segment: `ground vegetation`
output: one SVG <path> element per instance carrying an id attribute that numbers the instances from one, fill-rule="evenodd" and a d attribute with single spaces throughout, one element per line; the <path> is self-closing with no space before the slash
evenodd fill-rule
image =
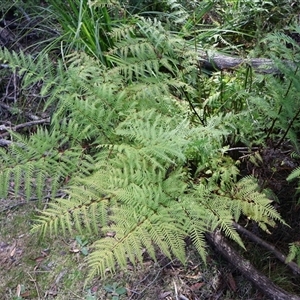
<path id="1" fill-rule="evenodd" d="M 300 48 L 299 5 L 292 1 L 177 1 L 47 0 L 4 2 L 0 6 L 1 119 L 0 130 L 0 192 L 1 222 L 0 261 L 7 270 L 0 281 L 0 290 L 6 299 L 197 299 L 300 299 L 299 274 L 300 249 L 298 184 L 299 180 L 300 79 L 298 67 Z M 232 265 L 227 264 L 217 254 L 222 254 Z"/>

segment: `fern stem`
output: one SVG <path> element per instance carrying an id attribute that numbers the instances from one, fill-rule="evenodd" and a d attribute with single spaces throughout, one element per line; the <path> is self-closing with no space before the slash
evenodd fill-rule
<path id="1" fill-rule="evenodd" d="M 278 148 L 280 146 L 287 135 L 293 124 L 297 118 L 300 114 L 300 109 L 299 109 L 295 116 L 293 118 L 289 123 L 288 127 L 283 135 L 279 141 L 275 146 L 274 148 Z"/>
<path id="2" fill-rule="evenodd" d="M 197 117 L 202 125 L 205 126 L 206 126 L 204 119 L 200 117 L 200 116 L 195 108 L 195 107 L 192 102 L 189 98 L 189 96 L 183 88 L 181 88 L 181 89 L 187 100 L 190 106 L 194 113 Z"/>
<path id="3" fill-rule="evenodd" d="M 278 119 L 278 117 L 274 118 L 271 126 L 269 130 L 267 135 L 266 139 L 267 141 L 269 137 L 272 132 L 276 122 Z M 292 84 L 292 80 L 291 79 L 287 90 L 284 96 L 284 98 L 286 98 L 291 88 Z M 281 105 L 280 107 L 277 115 L 281 115 L 280 114 L 282 110 L 283 106 Z M 280 143 L 277 144 L 275 148 L 279 146 L 282 141 L 282 140 L 281 138 Z M 297 72 L 299 67 L 297 67 L 295 71 L 295 76 Z M 285 137 L 288 132 L 288 130 L 291 128 L 289 127 L 284 136 Z"/>

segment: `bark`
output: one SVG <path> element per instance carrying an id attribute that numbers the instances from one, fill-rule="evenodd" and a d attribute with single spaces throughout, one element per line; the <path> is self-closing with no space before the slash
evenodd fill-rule
<path id="1" fill-rule="evenodd" d="M 233 70 L 243 65 L 248 65 L 252 67 L 257 73 L 266 74 L 281 74 L 280 70 L 276 66 L 273 60 L 264 58 L 258 58 L 244 59 L 239 57 L 220 54 L 218 53 L 212 53 L 208 54 L 204 52 L 199 52 L 199 60 L 200 64 L 204 69 L 215 70 Z M 295 66 L 291 62 L 285 61 L 284 63 L 288 66 L 293 67 Z"/>
<path id="2" fill-rule="evenodd" d="M 267 277 L 262 274 L 253 267 L 250 262 L 246 260 L 234 249 L 230 245 L 218 230 L 212 233 L 207 234 L 207 238 L 210 243 L 214 246 L 216 250 L 230 262 L 238 270 L 259 289 L 263 293 L 270 299 L 275 300 L 300 300 L 300 297 L 290 294 L 276 285 Z"/>
<path id="3" fill-rule="evenodd" d="M 234 223 L 234 226 L 238 232 L 243 234 L 245 235 L 254 242 L 261 246 L 265 248 L 269 251 L 274 254 L 274 256 L 282 262 L 286 264 L 294 273 L 300 275 L 300 269 L 298 265 L 292 261 L 287 263 L 286 262 L 287 257 L 284 254 L 277 250 L 275 246 L 266 242 L 242 226 L 237 223 Z"/>

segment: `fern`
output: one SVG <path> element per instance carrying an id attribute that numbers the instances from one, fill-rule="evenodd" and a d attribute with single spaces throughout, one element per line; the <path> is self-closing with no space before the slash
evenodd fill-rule
<path id="1" fill-rule="evenodd" d="M 61 132 L 54 130 L 50 133 L 47 130 L 39 129 L 36 133 L 28 138 L 23 137 L 11 132 L 14 142 L 6 149 L 0 148 L 1 158 L 1 163 L 2 167 L 0 172 L 1 190 L 1 196 L 4 197 L 7 195 L 9 186 L 8 181 L 13 180 L 14 191 L 17 195 L 21 186 L 24 186 L 27 200 L 33 195 L 38 196 L 40 200 L 43 195 L 50 193 L 54 197 L 57 191 L 63 184 L 63 178 L 66 178 L 75 173 L 85 175 L 88 171 L 93 169 L 89 156 L 83 156 L 83 149 L 78 145 L 70 145 L 69 149 L 64 150 L 65 145 L 68 141 L 68 138 L 64 137 Z"/>
<path id="2" fill-rule="evenodd" d="M 270 201 L 264 195 L 259 193 L 257 184 L 250 178 L 236 184 L 235 190 L 225 190 L 218 194 L 214 191 L 218 189 L 213 179 L 209 189 L 202 184 L 188 189 L 188 175 L 184 167 L 186 159 L 185 154 L 190 144 L 189 137 L 191 133 L 188 122 L 178 123 L 178 119 L 167 117 L 152 110 L 135 112 L 120 123 L 115 132 L 116 136 L 115 140 L 122 143 L 101 145 L 101 158 L 95 167 L 95 172 L 84 178 L 77 178 L 69 193 L 70 197 L 68 201 L 62 199 L 50 204 L 50 208 L 42 213 L 33 229 L 43 235 L 48 231 L 57 234 L 60 226 L 65 234 L 66 231 L 93 232 L 98 228 L 100 236 L 104 237 L 94 244 L 94 251 L 89 258 L 89 264 L 91 269 L 90 278 L 97 274 L 104 276 L 107 269 L 114 273 L 116 263 L 121 267 L 126 267 L 128 258 L 133 264 L 142 260 L 142 249 L 146 248 L 155 260 L 156 246 L 167 256 L 176 256 L 180 261 L 185 262 L 184 238 L 190 235 L 203 260 L 205 257 L 204 233 L 219 228 L 228 236 L 243 246 L 242 242 L 232 225 L 233 220 L 238 220 L 242 214 L 256 221 L 265 231 L 267 225 L 274 226 L 272 220 L 282 221 L 279 215 L 270 205 Z M 222 179 L 234 183 L 234 175 Z M 96 211 L 103 212 L 99 216 Z M 90 224 L 94 224 L 92 229 Z"/>
<path id="3" fill-rule="evenodd" d="M 18 72 L 21 77 L 22 74 L 22 87 L 26 88 L 37 82 L 45 82 L 45 85 L 43 87 L 43 93 L 47 94 L 53 85 L 56 84 L 58 79 L 62 79 L 58 76 L 57 72 L 60 69 L 57 67 L 55 68 L 51 59 L 45 54 L 35 57 L 28 55 L 21 51 L 17 53 L 4 48 L 0 50 L 0 61 L 4 64 L 8 64 L 9 68 L 14 72 Z"/>
<path id="4" fill-rule="evenodd" d="M 54 199 L 57 189 L 64 189 L 68 198 L 51 200 L 47 209 L 39 213 L 32 230 L 41 234 L 77 233 L 88 234 L 95 240 L 94 251 L 88 258 L 90 269 L 89 279 L 98 274 L 105 277 L 107 270 L 114 273 L 117 265 L 125 269 L 128 259 L 133 265 L 142 261 L 145 248 L 154 260 L 158 249 L 168 257 L 175 257 L 185 263 L 185 238 L 189 236 L 204 261 L 206 256 L 204 234 L 219 229 L 244 248 L 243 242 L 231 224 L 244 216 L 255 221 L 265 231 L 277 221 L 283 221 L 253 178 L 248 178 L 238 181 L 238 170 L 232 159 L 224 155 L 228 137 L 239 129 L 231 123 L 240 117 L 230 112 L 207 115 L 205 123 L 198 125 L 190 120 L 188 105 L 182 100 L 197 97 L 196 89 L 190 82 L 197 71 L 197 55 L 184 40 L 166 30 L 160 21 L 137 17 L 137 23 L 110 29 L 109 41 L 113 47 L 107 53 L 87 51 L 91 56 L 79 50 L 64 57 L 64 61 L 53 64 L 45 58 L 37 58 L 41 67 L 46 60 L 49 65 L 48 71 L 37 73 L 31 59 L 19 54 L 5 54 L 11 65 L 22 70 L 23 74 L 28 74 L 28 83 L 36 78 L 52 89 L 54 95 L 48 101 L 47 106 L 55 107 L 49 128 L 40 130 L 27 138 L 12 133 L 12 142 L 8 149 L 2 150 L 0 180 L 1 191 L 4 196 L 11 181 L 17 194 L 24 185 L 28 197 L 36 195 L 40 198 L 49 191 Z M 94 1 L 88 4 L 105 8 L 114 1 Z M 189 167 L 190 160 L 196 164 L 195 178 L 191 178 Z M 170 1 L 174 10 L 181 9 L 174 1 Z"/>
<path id="5" fill-rule="evenodd" d="M 300 168 L 296 168 L 296 169 L 292 171 L 292 172 L 287 178 L 288 181 L 291 181 L 292 180 L 300 177 Z"/>
<path id="6" fill-rule="evenodd" d="M 300 266 L 300 244 L 298 240 L 297 242 L 291 243 L 289 246 L 289 253 L 286 259 L 286 263 L 288 263 L 295 259 L 296 259 L 297 264 Z"/>

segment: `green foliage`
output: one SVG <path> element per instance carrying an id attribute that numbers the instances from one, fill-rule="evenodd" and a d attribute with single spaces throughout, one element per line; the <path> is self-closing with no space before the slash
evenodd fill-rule
<path id="1" fill-rule="evenodd" d="M 34 57 L 27 55 L 21 51 L 17 52 L 11 51 L 5 48 L 0 50 L 0 61 L 4 64 L 8 63 L 10 69 L 14 72 L 18 72 L 19 75 L 22 76 L 22 86 L 27 89 L 29 86 L 38 82 L 45 82 L 43 89 L 43 94 L 47 94 L 54 83 L 55 84 L 58 76 L 57 71 L 60 71 L 60 68 L 55 68 L 52 61 L 47 54 L 40 56 Z"/>
<path id="2" fill-rule="evenodd" d="M 110 299 L 114 300 L 118 300 L 121 295 L 126 294 L 127 290 L 123 287 L 118 287 L 118 285 L 117 283 L 113 283 L 113 284 L 109 286 L 110 285 L 105 286 L 104 288 L 110 295 L 111 293 L 112 298 Z"/>
<path id="3" fill-rule="evenodd" d="M 266 225 L 273 225 L 272 219 L 281 219 L 265 196 L 257 192 L 258 188 L 257 184 L 250 180 L 236 184 L 237 168 L 222 167 L 226 159 L 221 156 L 222 139 L 231 131 L 222 122 L 221 118 L 213 117 L 207 120 L 207 126 L 194 127 L 184 116 L 185 105 L 174 104 L 172 90 L 163 89 L 154 99 L 162 95 L 166 105 L 156 105 L 156 101 L 132 94 L 132 86 L 156 76 L 168 83 L 170 76 L 162 74 L 157 69 L 152 72 L 141 70 L 130 75 L 118 66 L 108 70 L 96 64 L 94 60 L 82 54 L 70 56 L 68 75 L 69 79 L 56 113 L 53 117 L 55 128 L 61 126 L 59 121 L 65 115 L 79 124 L 72 124 L 71 131 L 73 136 L 79 132 L 78 140 L 92 140 L 97 147 L 93 149 L 94 169 L 90 175 L 83 178 L 75 178 L 74 184 L 68 188 L 69 201 L 62 199 L 50 203 L 49 208 L 38 217 L 34 231 L 40 231 L 43 235 L 48 232 L 57 234 L 60 227 L 64 233 L 75 231 L 99 235 L 104 237 L 94 244 L 94 252 L 88 257 L 91 268 L 91 277 L 98 273 L 104 276 L 107 269 L 115 271 L 115 262 L 125 268 L 128 259 L 134 264 L 142 259 L 141 249 L 145 248 L 154 259 L 156 245 L 169 257 L 173 255 L 184 262 L 185 258 L 184 237 L 190 236 L 202 257 L 205 259 L 204 233 L 219 227 L 229 236 L 242 245 L 241 241 L 232 226 L 232 220 L 238 220 L 242 213 L 256 221 L 266 230 Z M 206 174 L 203 178 L 203 183 L 193 187 L 186 168 L 187 156 L 193 159 L 196 152 L 201 158 Z M 140 55 L 149 48 L 139 48 L 137 52 L 130 52 L 129 56 L 148 57 Z M 160 50 L 167 51 L 169 47 L 165 47 Z M 148 88 L 149 95 L 153 92 Z M 138 73 L 143 76 L 134 76 Z"/>
<path id="4" fill-rule="evenodd" d="M 13 7 L 14 3 L 11 2 L 13 1 L 7 0 L 3 0 L 5 1 L 1 1 L 0 6 L 0 12 L 3 13 L 7 12 L 9 9 Z"/>
<path id="5" fill-rule="evenodd" d="M 232 80 L 222 74 L 210 78 L 200 77 L 197 61 L 197 49 L 179 35 L 167 29 L 162 21 L 135 16 L 135 22 L 113 22 L 114 18 L 123 10 L 114 1 L 66 1 L 50 0 L 73 52 L 68 54 L 62 53 L 62 60 L 54 63 L 43 54 L 34 59 L 30 57 L 1 50 L 1 59 L 24 75 L 24 86 L 42 80 L 44 84 L 43 94 L 51 93 L 46 106 L 54 110 L 49 128 L 39 130 L 28 137 L 12 134 L 12 142 L 7 148 L 1 150 L 0 190 L 3 197 L 7 194 L 9 183 L 13 183 L 16 194 L 23 185 L 28 198 L 35 194 L 40 198 L 49 190 L 54 198 L 58 189 L 64 188 L 68 197 L 52 200 L 46 210 L 39 212 L 32 230 L 42 235 L 59 233 L 86 236 L 95 240 L 93 251 L 88 257 L 90 268 L 90 278 L 116 271 L 116 264 L 125 269 L 129 260 L 133 265 L 142 261 L 144 248 L 154 260 L 158 249 L 168 257 L 174 257 L 185 263 L 185 238 L 189 236 L 204 261 L 206 257 L 204 234 L 219 229 L 244 248 L 243 242 L 231 224 L 242 218 L 257 222 L 262 229 L 268 232 L 268 226 L 274 226 L 276 221 L 283 221 L 256 180 L 250 176 L 239 180 L 239 171 L 233 159 L 225 155 L 229 141 L 247 138 L 259 143 L 266 137 L 279 137 L 278 127 L 286 131 L 284 136 L 297 143 L 293 135 L 299 127 L 295 120 L 293 129 L 287 119 L 296 118 L 291 108 L 281 97 L 290 97 L 294 105 L 298 105 L 296 96 L 298 77 L 288 66 L 283 68 L 292 85 L 283 84 L 275 90 L 271 88 L 275 79 L 267 78 L 263 88 L 267 95 L 254 95 L 261 87 L 258 81 L 245 91 L 241 86 L 248 88 L 248 74 L 244 80 L 242 71 Z M 259 130 L 264 128 L 266 120 L 268 125 L 274 123 L 268 133 L 253 139 Z M 202 82 L 214 82 L 212 91 L 206 91 Z M 182 7 L 176 6 L 176 1 L 168 1 L 169 8 L 181 11 Z M 195 166 L 195 172 L 190 171 L 191 165 Z"/>
<path id="6" fill-rule="evenodd" d="M 287 178 L 287 180 L 292 180 L 296 178 L 300 178 L 300 168 L 296 168 Z"/>
<path id="7" fill-rule="evenodd" d="M 264 0 L 239 0 L 235 1 L 227 0 L 219 0 L 215 1 L 215 5 L 214 9 L 215 13 L 212 17 L 212 21 L 216 24 L 221 25 L 225 31 L 225 36 L 220 35 L 218 39 L 219 43 L 225 45 L 231 44 L 233 39 L 235 39 L 235 46 L 240 40 L 245 41 L 255 38 L 259 40 L 264 37 L 266 33 L 272 32 L 275 30 L 297 22 L 297 18 L 293 11 L 300 9 L 296 6 L 293 6 L 289 0 L 278 0 L 274 1 Z M 232 35 L 232 29 L 240 33 L 240 37 L 237 37 L 236 34 Z M 239 45 L 239 47 L 243 47 L 243 45 Z"/>
<path id="8" fill-rule="evenodd" d="M 49 2 L 52 6 L 52 14 L 56 17 L 62 28 L 62 40 L 65 40 L 69 43 L 65 46 L 69 50 L 75 49 L 86 53 L 95 57 L 104 64 L 108 64 L 105 58 L 105 53 L 113 44 L 110 34 L 113 24 L 121 21 L 122 10 L 117 1 L 104 1 L 70 0 L 66 1 L 56 0 L 49 0 Z"/>
<path id="9" fill-rule="evenodd" d="M 291 243 L 289 249 L 289 255 L 287 257 L 286 261 L 287 263 L 290 262 L 295 259 L 297 264 L 300 266 L 300 244 L 298 240 L 297 242 Z"/>
<path id="10" fill-rule="evenodd" d="M 37 0 L 33 0 L 25 1 L 25 2 L 21 0 L 2 0 L 0 4 L 0 12 L 3 13 L 8 13 L 6 12 L 13 8 L 17 8 L 17 9 L 16 13 L 20 13 L 23 12 L 22 9 L 32 6 L 36 6 L 41 1 Z"/>
<path id="11" fill-rule="evenodd" d="M 297 64 L 300 48 L 298 43 L 290 37 L 282 33 L 274 33 L 265 38 L 261 43 L 269 46 L 266 50 L 268 54 L 274 62 L 274 67 L 277 71 L 278 75 L 258 75 L 253 73 L 249 66 L 243 66 L 233 74 L 224 72 L 216 72 L 211 76 L 207 78 L 203 77 L 201 83 L 206 87 L 201 90 L 200 98 L 193 98 L 193 104 L 197 107 L 201 107 L 204 121 L 207 117 L 220 114 L 224 116 L 232 113 L 231 122 L 233 130 L 229 140 L 233 144 L 240 142 L 248 146 L 254 146 L 265 145 L 271 141 L 277 149 L 285 140 L 289 140 L 298 152 L 299 150 L 298 133 L 300 128 L 299 117 L 300 112 L 299 97 L 300 76 Z M 295 33 L 299 33 L 299 27 L 291 28 Z"/>
<path id="12" fill-rule="evenodd" d="M 273 220 L 281 220 L 278 214 L 264 195 L 258 192 L 258 185 L 250 178 L 235 184 L 234 173 L 222 177 L 223 173 L 217 179 L 222 181 L 220 186 L 216 185 L 214 175 L 207 179 L 211 184 L 199 184 L 194 187 L 188 187 L 189 178 L 184 166 L 186 149 L 189 145 L 188 135 L 195 134 L 202 128 L 190 132 L 187 121 L 178 124 L 177 118 L 166 117 L 152 110 L 133 113 L 117 126 L 115 133 L 123 143 L 102 145 L 100 153 L 102 158 L 96 165 L 96 171 L 91 175 L 84 178 L 76 178 L 76 184 L 69 189 L 70 201 L 61 199 L 51 203 L 48 209 L 39 216 L 33 230 L 44 234 L 48 231 L 58 234 L 58 228 L 72 233 L 74 228 L 81 233 L 86 231 L 103 236 L 94 246 L 94 252 L 89 255 L 90 277 L 100 274 L 104 276 L 108 267 L 113 273 L 116 262 L 122 267 L 126 267 L 128 258 L 133 264 L 142 261 L 142 249 L 146 248 L 149 254 L 155 259 L 155 246 L 159 247 L 164 254 L 170 257 L 174 255 L 184 263 L 185 257 L 184 237 L 190 236 L 203 259 L 205 259 L 205 250 L 204 233 L 220 227 L 226 235 L 243 245 L 241 240 L 233 228 L 232 221 L 240 219 L 241 213 L 258 222 L 263 229 L 267 230 L 266 225 L 274 225 Z M 208 151 L 203 147 L 202 152 Z"/>
<path id="13" fill-rule="evenodd" d="M 253 115 L 259 117 L 264 116 L 267 128 L 267 135 L 266 139 L 278 139 L 277 147 L 287 138 L 299 152 L 298 135 L 300 127 L 299 117 L 300 111 L 299 98 L 300 74 L 296 62 L 299 58 L 299 54 L 300 46 L 295 41 L 285 34 L 280 33 L 276 33 L 267 37 L 265 41 L 273 54 L 271 56 L 282 75 L 283 79 L 269 76 L 264 82 L 264 95 L 256 96 L 250 98 L 250 102 L 253 106 Z M 294 30 L 299 33 L 300 28 L 296 27 Z"/>
<path id="14" fill-rule="evenodd" d="M 28 138 L 23 137 L 11 132 L 13 142 L 9 145 L 8 149 L 0 148 L 1 159 L 0 159 L 2 168 L 0 172 L 1 198 L 7 195 L 12 180 L 14 192 L 18 194 L 21 184 L 25 190 L 27 199 L 34 195 L 40 199 L 45 195 L 49 194 L 54 198 L 59 188 L 63 185 L 65 179 L 75 174 L 83 176 L 93 169 L 89 155 L 83 155 L 83 149 L 78 145 L 72 144 L 66 149 L 67 140 L 62 131 L 54 130 L 50 132 L 41 128 L 36 133 Z"/>

